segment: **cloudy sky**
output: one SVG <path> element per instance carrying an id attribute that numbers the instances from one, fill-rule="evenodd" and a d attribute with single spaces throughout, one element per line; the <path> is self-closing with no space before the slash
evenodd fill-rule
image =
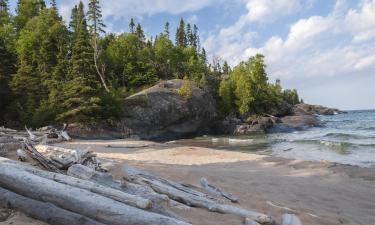
<path id="1" fill-rule="evenodd" d="M 217 56 L 233 65 L 257 53 L 261 53 L 265 55 L 268 67 L 267 71 L 272 82 L 277 78 L 281 79 L 283 86 L 289 88 L 297 88 L 301 96 L 306 102 L 331 106 L 343 109 L 375 109 L 375 0 L 102 0 L 102 7 L 108 32 L 120 33 L 128 30 L 129 19 L 133 17 L 142 24 L 148 37 L 162 32 L 165 21 L 169 21 L 174 29 L 181 17 L 192 23 L 196 23 L 200 29 L 201 40 L 208 53 L 212 56 Z M 71 8 L 80 0 L 57 0 L 60 12 L 67 21 L 69 17 Z M 16 0 L 11 0 L 14 6 Z"/>

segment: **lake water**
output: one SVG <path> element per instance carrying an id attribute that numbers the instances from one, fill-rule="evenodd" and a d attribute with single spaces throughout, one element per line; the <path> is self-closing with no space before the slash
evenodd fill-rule
<path id="1" fill-rule="evenodd" d="M 321 128 L 313 128 L 303 131 L 298 131 L 290 133 L 278 133 L 263 135 L 239 136 L 206 136 L 188 140 L 177 140 L 178 143 L 197 146 L 202 146 L 220 149 L 232 150 L 246 152 L 266 152 L 273 155 L 287 158 L 298 159 L 313 161 L 327 161 L 360 166 L 363 167 L 375 167 L 375 110 L 368 110 L 364 111 L 350 111 L 346 114 L 342 114 L 331 116 L 319 116 L 320 119 L 325 122 L 325 127 Z"/>

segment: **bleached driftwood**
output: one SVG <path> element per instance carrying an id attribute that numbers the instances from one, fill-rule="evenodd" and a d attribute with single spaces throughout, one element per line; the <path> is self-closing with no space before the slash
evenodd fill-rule
<path id="1" fill-rule="evenodd" d="M 217 195 L 222 196 L 228 199 L 232 202 L 238 202 L 239 198 L 229 193 L 224 192 L 219 188 L 212 185 L 211 185 L 205 177 L 203 177 L 200 179 L 200 183 L 202 187 L 208 191 Z"/>
<path id="2" fill-rule="evenodd" d="M 18 160 L 22 161 L 26 161 L 28 157 L 27 153 L 24 151 L 20 149 L 17 149 L 16 154 L 17 152 Z"/>
<path id="3" fill-rule="evenodd" d="M 260 224 L 253 220 L 248 218 L 245 218 L 245 225 L 260 225 Z"/>
<path id="4" fill-rule="evenodd" d="M 5 189 L 0 187 L 0 207 L 14 209 L 20 211 L 29 216 L 42 221 L 46 222 L 50 224 L 59 225 L 104 225 L 104 224 L 93 220 L 84 216 L 59 208 L 52 204 L 28 198 Z"/>
<path id="5" fill-rule="evenodd" d="M 169 181 L 165 179 L 157 177 L 146 172 L 138 170 L 134 168 L 127 167 L 123 167 L 123 170 L 125 178 L 131 181 L 141 184 L 146 184 L 150 186 L 155 191 L 159 193 L 167 195 L 170 198 L 176 201 L 192 206 L 204 208 L 208 209 L 209 211 L 237 215 L 245 218 L 249 218 L 262 224 L 273 224 L 274 222 L 271 217 L 264 214 L 248 210 L 230 205 L 218 203 L 208 198 L 204 197 L 204 193 L 198 194 L 193 194 L 199 192 L 195 190 L 183 191 L 189 188 L 184 187 L 184 189 L 182 190 L 175 187 L 180 187 L 181 184 L 177 185 L 176 186 L 176 182 Z"/>
<path id="6" fill-rule="evenodd" d="M 8 162 L 9 166 L 13 166 L 17 169 L 21 169 L 38 176 L 51 180 L 55 181 L 62 184 L 65 184 L 82 189 L 84 189 L 92 192 L 112 199 L 138 208 L 145 209 L 151 208 L 151 201 L 135 195 L 133 195 L 95 183 L 90 181 L 78 179 L 78 178 L 67 176 L 62 174 L 58 174 L 40 170 L 28 166 L 18 165 L 15 163 L 9 163 Z M 7 161 L 3 161 L 4 164 L 7 164 Z"/>
<path id="7" fill-rule="evenodd" d="M 282 225 L 302 225 L 302 223 L 298 217 L 294 214 L 283 214 L 282 217 Z"/>
<path id="8" fill-rule="evenodd" d="M 42 152 L 46 155 L 48 155 L 50 159 L 54 161 L 55 165 L 60 169 L 68 169 L 71 165 L 76 164 L 82 164 L 90 167 L 96 169 L 100 169 L 100 161 L 96 158 L 96 154 L 91 151 L 83 149 L 84 150 L 78 149 L 71 149 L 60 147 L 40 144 L 34 147 L 39 151 Z"/>
<path id="9" fill-rule="evenodd" d="M 24 145 L 23 148 L 28 155 L 33 159 L 40 163 L 44 168 L 50 171 L 56 172 L 60 172 L 58 168 L 48 159 L 35 149 L 35 148 L 28 140 L 24 140 L 23 145 Z"/>
<path id="10" fill-rule="evenodd" d="M 125 182 L 118 181 L 113 179 L 111 175 L 107 173 L 103 173 L 96 171 L 91 168 L 79 164 L 75 164 L 67 170 L 67 174 L 80 179 L 87 180 L 106 186 L 128 193 L 148 199 L 152 202 L 152 207 L 148 210 L 150 211 L 171 217 L 176 218 L 180 218 L 174 213 L 165 208 L 164 203 L 168 203 L 172 200 L 168 196 L 157 193 L 151 188 L 149 186 L 136 184 L 135 183 Z"/>
<path id="11" fill-rule="evenodd" d="M 115 225 L 130 224 L 148 225 L 152 224 L 159 225 L 187 225 L 188 223 L 169 217 L 132 207 L 109 198 L 91 192 L 86 190 L 46 179 L 6 164 L 7 163 L 0 163 L 0 186 L 13 192 L 20 193 L 24 196 L 32 199 L 51 203 L 58 207 L 86 216 L 102 223 Z"/>

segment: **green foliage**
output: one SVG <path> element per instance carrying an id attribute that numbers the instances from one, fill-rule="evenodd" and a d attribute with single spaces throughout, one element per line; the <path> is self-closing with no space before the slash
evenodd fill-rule
<path id="1" fill-rule="evenodd" d="M 281 91 L 281 87 L 278 85 L 273 85 L 268 83 L 268 78 L 265 70 L 266 68 L 264 61 L 264 56 L 258 54 L 258 55 L 251 57 L 247 62 L 242 62 L 237 66 L 233 70 L 230 74 L 230 78 L 234 85 L 234 91 L 236 99 L 236 103 L 238 108 L 239 113 L 243 114 L 250 113 L 260 114 L 264 113 L 268 113 L 272 108 L 276 107 L 281 104 L 282 100 Z"/>
<path id="2" fill-rule="evenodd" d="M 181 86 L 178 91 L 178 94 L 182 97 L 187 100 L 191 98 L 192 96 L 191 83 L 189 82 L 191 82 L 187 76 L 185 76 L 183 80 L 183 82 Z"/>
<path id="3" fill-rule="evenodd" d="M 219 91 L 220 101 L 219 103 L 220 111 L 222 115 L 226 115 L 233 111 L 233 95 L 232 84 L 230 80 L 226 80 L 224 79 L 220 82 Z"/>
<path id="4" fill-rule="evenodd" d="M 179 78 L 184 80 L 178 93 L 187 100 L 192 97 L 191 82 L 211 92 L 217 102 L 223 117 L 231 112 L 248 113 L 263 113 L 285 101 L 295 105 L 300 101 L 296 90 L 282 90 L 279 84 L 269 84 L 262 55 L 257 55 L 231 69 L 228 63 L 215 58 L 214 62 L 209 65 L 206 50 L 201 47 L 198 27 L 194 24 L 186 24 L 182 18 L 176 30 L 175 42 L 170 40 L 170 23 L 166 23 L 163 32 L 155 37 L 147 38 L 141 25 L 132 19 L 129 24 L 130 32 L 119 34 L 105 34 L 100 4 L 99 0 L 89 0 L 87 15 L 82 2 L 72 8 L 71 20 L 67 27 L 58 13 L 55 1 L 50 1 L 51 5 L 48 9 L 43 0 L 18 0 L 15 16 L 9 14 L 8 0 L 0 0 L 0 122 L 2 123 L 7 119 L 18 121 L 19 126 L 25 124 L 39 126 L 59 122 L 67 122 L 90 123 L 103 120 L 113 121 L 124 113 L 123 108 L 124 98 L 137 91 L 153 85 L 158 81 Z M 148 99 L 140 99 L 144 104 L 148 104 Z"/>
<path id="5" fill-rule="evenodd" d="M 284 90 L 282 94 L 284 100 L 290 104 L 293 105 L 299 104 L 300 102 L 298 94 L 296 89 L 291 89 L 293 90 L 286 89 L 288 90 Z"/>

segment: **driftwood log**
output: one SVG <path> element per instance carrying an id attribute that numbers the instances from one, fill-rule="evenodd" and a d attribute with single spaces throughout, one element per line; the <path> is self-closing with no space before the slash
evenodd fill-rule
<path id="1" fill-rule="evenodd" d="M 181 225 L 187 225 L 188 223 L 169 217 L 132 207 L 122 203 L 87 190 L 60 183 L 32 174 L 13 165 L 4 163 L 0 163 L 0 186 L 8 190 L 38 201 L 48 202 L 58 207 L 90 218 L 96 221 L 106 224 L 120 225 L 124 224 L 145 225 L 153 224 L 158 225 L 170 225 L 174 224 Z"/>
<path id="2" fill-rule="evenodd" d="M 44 178 L 60 183 L 86 190 L 112 199 L 135 207 L 143 209 L 147 209 L 151 208 L 152 204 L 150 200 L 134 195 L 123 192 L 112 188 L 89 181 L 79 179 L 74 177 L 68 176 L 62 174 L 58 174 L 36 169 L 29 166 L 19 165 L 15 163 L 7 163 L 7 161 L 0 158 L 0 162 L 3 162 L 3 164 L 15 167 L 17 169 L 21 168 L 21 169 L 38 176 Z"/>
<path id="3" fill-rule="evenodd" d="M 70 211 L 59 208 L 52 204 L 28 198 L 5 189 L 0 187 L 0 207 L 14 209 L 22 212 L 28 216 L 46 222 L 50 224 L 59 225 L 105 225 L 102 223 L 100 223 L 84 216 L 74 213 Z"/>
<path id="4" fill-rule="evenodd" d="M 282 225 L 302 225 L 302 223 L 298 217 L 294 214 L 283 214 L 282 217 Z"/>
<path id="5" fill-rule="evenodd" d="M 80 179 L 87 180 L 103 185 L 116 189 L 121 191 L 148 199 L 152 201 L 152 206 L 149 211 L 164 215 L 170 217 L 176 218 L 182 220 L 179 216 L 169 210 L 164 206 L 169 205 L 175 203 L 167 196 L 156 192 L 151 188 L 149 186 L 136 184 L 135 183 L 125 182 L 118 181 L 113 179 L 112 175 L 107 173 L 103 173 L 96 171 L 91 168 L 79 164 L 75 164 L 68 169 L 67 174 Z"/>
<path id="6" fill-rule="evenodd" d="M 227 193 L 223 191 L 219 188 L 212 185 L 211 185 L 205 177 L 203 177 L 200 179 L 200 183 L 203 188 L 208 191 L 217 195 L 222 196 L 225 198 L 226 198 L 232 202 L 238 202 L 239 200 L 239 198 L 229 193 Z"/>
<path id="7" fill-rule="evenodd" d="M 143 171 L 128 167 L 123 167 L 122 169 L 124 173 L 125 179 L 140 184 L 146 184 L 150 186 L 153 190 L 161 194 L 165 194 L 170 198 L 174 200 L 182 203 L 191 206 L 199 207 L 208 209 L 209 211 L 236 215 L 253 220 L 261 224 L 274 224 L 272 218 L 264 214 L 248 210 L 238 207 L 226 204 L 221 204 L 214 201 L 212 199 L 206 198 L 204 193 L 201 193 L 195 190 L 189 189 L 189 191 L 183 191 L 188 188 L 178 189 L 182 184 L 176 185 L 176 182 L 169 181 L 165 179 L 156 177 L 156 176 Z"/>

